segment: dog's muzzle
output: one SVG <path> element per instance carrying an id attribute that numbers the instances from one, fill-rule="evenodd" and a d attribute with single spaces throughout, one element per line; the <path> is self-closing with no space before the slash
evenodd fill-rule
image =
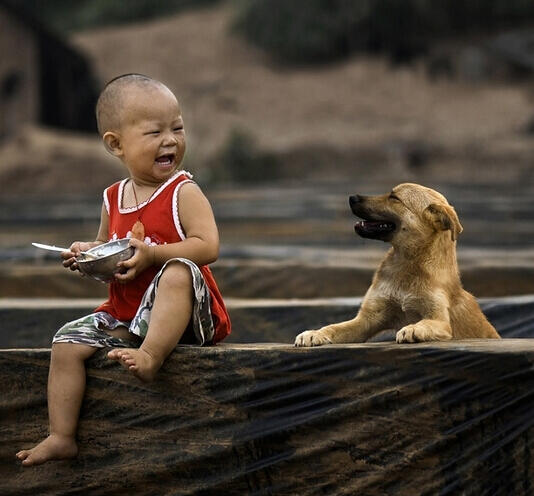
<path id="1" fill-rule="evenodd" d="M 357 222 L 354 227 L 357 234 L 365 238 L 388 241 L 391 234 L 396 230 L 396 224 L 389 220 L 376 218 L 367 211 L 363 204 L 365 203 L 366 197 L 359 195 L 354 195 L 349 198 L 349 201 L 352 212 L 359 217 L 363 219 Z"/>

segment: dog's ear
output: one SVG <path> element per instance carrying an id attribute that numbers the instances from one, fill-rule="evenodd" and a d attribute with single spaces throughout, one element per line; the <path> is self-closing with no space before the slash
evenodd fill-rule
<path id="1" fill-rule="evenodd" d="M 453 207 L 449 205 L 437 204 L 432 204 L 427 207 L 423 213 L 425 217 L 429 220 L 436 230 L 440 231 L 451 230 L 451 239 L 455 241 L 460 233 L 464 230 L 459 221 L 459 219 Z"/>

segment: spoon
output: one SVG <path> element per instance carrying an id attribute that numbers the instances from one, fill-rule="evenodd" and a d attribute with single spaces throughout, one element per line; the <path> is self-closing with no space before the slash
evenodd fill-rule
<path id="1" fill-rule="evenodd" d="M 71 250 L 68 248 L 64 248 L 51 245 L 49 245 L 38 243 L 32 243 L 33 246 L 39 248 L 52 251 L 63 252 L 67 252 Z M 86 257 L 92 259 L 98 258 L 93 254 L 88 252 L 83 251 L 79 252 Z"/>

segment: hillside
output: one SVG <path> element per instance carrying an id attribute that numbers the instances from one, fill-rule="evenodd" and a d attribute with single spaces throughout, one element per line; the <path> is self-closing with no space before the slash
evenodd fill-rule
<path id="1" fill-rule="evenodd" d="M 182 104 L 188 136 L 187 166 L 204 185 L 232 177 L 223 161 L 222 149 L 230 149 L 230 163 L 240 145 L 231 139 L 237 132 L 251 140 L 253 157 L 241 165 L 241 169 L 261 168 L 256 175 L 264 179 L 314 180 L 318 178 L 355 184 L 362 180 L 391 184 L 406 180 L 416 181 L 440 188 L 443 183 L 490 182 L 504 186 L 532 181 L 531 157 L 534 151 L 534 137 L 526 131 L 533 118 L 531 88 L 525 83 L 490 82 L 477 84 L 451 79 L 429 80 L 421 63 L 411 66 L 393 67 L 385 60 L 360 56 L 327 66 L 293 67 L 276 65 L 266 54 L 253 47 L 231 30 L 234 14 L 232 3 L 191 11 L 148 22 L 81 32 L 72 36 L 71 42 L 88 56 L 101 84 L 120 73 L 141 72 L 162 80 L 175 90 Z M 123 174 L 123 169 L 107 157 L 97 137 L 63 134 L 53 130 L 28 129 L 17 139 L 0 147 L 0 180 L 6 196 L 23 193 L 73 193 L 100 194 L 102 188 Z"/>
<path id="2" fill-rule="evenodd" d="M 393 68 L 387 62 L 359 57 L 327 67 L 295 68 L 274 66 L 266 55 L 253 48 L 231 31 L 233 12 L 231 5 L 189 12 L 167 19 L 137 25 L 82 33 L 74 37 L 73 42 L 91 57 L 101 82 L 124 72 L 143 72 L 162 80 L 175 89 L 181 101 L 188 128 L 191 161 L 203 163 L 215 157 L 234 128 L 252 134 L 260 147 L 285 155 L 304 155 L 311 165 L 316 154 L 323 164 L 328 161 L 324 150 L 366 161 L 379 162 L 384 159 L 394 162 L 407 146 L 418 142 L 438 160 L 446 160 L 451 155 L 465 159 L 489 159 L 499 162 L 534 150 L 534 140 L 520 134 L 533 114 L 527 92 L 515 85 L 495 84 L 490 85 L 445 81 L 431 82 L 419 67 Z"/>
<path id="3" fill-rule="evenodd" d="M 234 11 L 229 4 L 146 23 L 80 33 L 71 40 L 91 58 L 101 82 L 124 72 L 142 72 L 164 81 L 176 91 L 181 101 L 189 136 L 189 162 L 194 169 L 199 164 L 213 164 L 232 131 L 238 129 L 253 136 L 259 147 L 279 154 L 284 162 L 286 174 L 297 177 L 317 171 L 321 174 L 327 164 L 334 173 L 338 163 L 340 175 L 364 173 L 367 165 L 401 176 L 410 176 L 414 172 L 406 169 L 406 159 L 414 145 L 428 160 L 429 171 L 439 179 L 443 164 L 449 170 L 444 177 L 465 165 L 482 162 L 488 179 L 498 179 L 503 165 L 515 164 L 515 170 L 508 169 L 507 180 L 517 180 L 528 167 L 525 163 L 526 158 L 534 149 L 534 140 L 522 132 L 533 114 L 528 92 L 520 86 L 512 84 L 470 84 L 457 81 L 430 81 L 421 66 L 394 68 L 382 60 L 359 57 L 325 67 L 295 68 L 275 66 L 266 55 L 252 47 L 231 31 Z"/>

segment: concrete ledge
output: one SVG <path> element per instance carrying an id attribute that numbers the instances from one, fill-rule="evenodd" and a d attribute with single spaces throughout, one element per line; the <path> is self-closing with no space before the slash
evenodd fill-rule
<path id="1" fill-rule="evenodd" d="M 145 386 L 100 352 L 88 361 L 87 395 L 82 408 L 79 431 L 80 453 L 76 460 L 56 462 L 33 468 L 22 468 L 13 456 L 18 449 L 29 447 L 46 435 L 46 384 L 49 361 L 49 350 L 0 350 L 0 371 L 4 392 L 0 401 L 0 495 L 122 495 L 191 494 L 216 495 L 270 494 L 283 495 L 348 494 L 382 495 L 447 494 L 531 494 L 534 487 L 534 459 L 532 452 L 534 433 L 534 340 L 527 339 L 404 345 L 381 343 L 300 349 L 280 344 L 223 345 L 209 348 L 181 347 L 168 359 L 155 383 Z"/>

